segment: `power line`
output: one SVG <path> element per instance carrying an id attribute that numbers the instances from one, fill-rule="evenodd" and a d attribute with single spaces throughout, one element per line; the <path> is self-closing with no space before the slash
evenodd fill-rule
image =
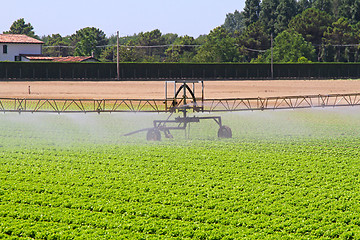
<path id="1" fill-rule="evenodd" d="M 313 46 L 318 47 L 320 46 L 325 47 L 330 47 L 328 46 L 333 47 L 359 47 L 360 45 L 360 44 L 331 44 L 333 45 L 327 44 L 313 44 Z"/>
<path id="2" fill-rule="evenodd" d="M 245 47 L 244 46 L 244 50 L 255 52 L 262 52 L 263 53 L 269 51 L 267 50 L 261 50 L 253 49 Z"/>
<path id="3" fill-rule="evenodd" d="M 119 47 L 126 48 L 155 48 L 174 47 L 200 47 L 204 45 L 181 45 L 165 44 L 163 45 L 151 45 L 147 46 L 135 45 L 119 45 Z M 360 44 L 335 44 L 331 45 L 313 44 L 314 47 L 320 47 L 318 46 L 327 47 L 360 47 Z M 252 52 L 256 52 L 263 53 L 267 52 L 270 49 L 262 50 L 250 48 L 243 46 L 241 46 L 244 50 Z M 58 45 L 56 46 L 43 46 L 43 48 L 76 48 L 76 46 Z M 94 46 L 97 48 L 115 47 L 118 45 L 114 44 L 111 44 L 113 45 L 106 45 Z M 238 44 L 235 45 L 239 46 Z"/>
<path id="4" fill-rule="evenodd" d="M 155 48 L 172 47 L 198 47 L 203 45 L 178 45 L 166 44 L 164 45 L 152 45 L 148 46 L 132 45 L 119 45 L 119 47 L 130 48 Z M 95 46 L 100 48 L 103 47 L 108 47 L 117 46 L 115 45 L 105 45 L 101 46 Z"/>
<path id="5" fill-rule="evenodd" d="M 75 48 L 75 46 L 67 46 L 60 45 L 56 46 L 43 46 L 43 48 Z"/>
<path id="6" fill-rule="evenodd" d="M 203 45 L 178 45 L 166 44 L 164 45 L 152 45 L 148 46 L 132 45 L 119 45 L 119 47 L 130 48 L 155 48 L 172 47 L 199 47 Z M 43 48 L 74 48 L 77 46 L 67 46 L 60 45 L 56 46 L 43 46 Z M 116 44 L 114 45 L 105 45 L 95 46 L 96 48 L 113 47 L 117 46 Z"/>

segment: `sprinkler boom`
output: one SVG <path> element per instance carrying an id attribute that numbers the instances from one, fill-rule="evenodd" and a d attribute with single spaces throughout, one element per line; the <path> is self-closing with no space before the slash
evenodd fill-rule
<path id="1" fill-rule="evenodd" d="M 286 109 L 313 108 L 318 108 L 348 106 L 360 106 L 360 93 L 316 95 L 285 96 L 261 98 L 238 98 L 206 99 L 204 96 L 204 82 L 201 80 L 177 80 L 173 81 L 165 81 L 165 99 L 55 99 L 33 98 L 0 98 L 0 112 L 16 112 L 20 113 L 24 112 L 39 113 L 37 112 L 50 113 L 111 113 L 132 112 L 169 113 L 168 117 L 164 120 L 154 120 L 151 127 L 142 129 L 125 134 L 127 136 L 141 132 L 147 132 L 147 140 L 160 141 L 163 134 L 166 138 L 172 138 L 171 130 L 186 130 L 191 123 L 198 123 L 204 120 L 214 120 L 219 127 L 218 132 L 218 138 L 232 138 L 232 133 L 231 128 L 223 124 L 222 120 L 220 116 L 199 116 L 195 113 L 209 113 L 225 112 L 248 111 L 259 111 Z M 171 97 L 168 89 L 169 82 L 174 85 L 174 93 Z M 200 91 L 195 91 L 195 86 L 201 86 Z M 197 93 L 201 97 L 196 97 Z M 190 113 L 194 113 L 191 117 Z"/>

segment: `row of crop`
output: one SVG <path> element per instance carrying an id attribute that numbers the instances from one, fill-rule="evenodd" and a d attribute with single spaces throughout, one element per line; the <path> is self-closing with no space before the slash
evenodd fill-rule
<path id="1" fill-rule="evenodd" d="M 319 132 L 324 133 L 333 130 L 320 138 L 316 137 L 298 138 L 277 133 L 276 137 L 266 136 L 262 133 L 223 141 L 193 140 L 143 144 L 91 144 L 76 146 L 45 146 L 42 138 L 32 138 L 33 144 L 19 145 L 20 138 L 16 137 L 13 146 L 1 144 L 0 165 L 0 236 L 25 236 L 43 239 L 102 238 L 152 239 L 191 238 L 199 239 L 284 238 L 359 238 L 359 202 L 358 147 L 359 143 L 358 132 L 359 121 L 347 115 L 339 120 L 327 120 Z M 16 129 L 17 120 L 10 124 L 1 124 L 3 143 L 9 136 L 23 133 L 23 137 L 29 134 L 26 129 Z M 251 127 L 259 126 L 242 118 L 233 129 L 239 129 L 248 123 Z M 305 119 L 314 118 L 317 124 L 324 124 L 316 117 L 308 114 Z M 303 127 L 310 129 L 305 120 L 300 118 Z M 256 132 L 272 126 L 271 122 Z M 289 126 L 281 131 L 288 131 Z"/>
<path id="2" fill-rule="evenodd" d="M 78 211 L 65 209 L 36 207 L 25 205 L 16 205 L 16 210 L 9 210 L 5 213 L 0 210 L 0 215 L 5 221 L 10 222 L 13 220 L 22 220 L 23 223 L 32 223 L 32 225 L 36 225 L 45 230 L 47 224 L 58 225 L 62 230 L 62 226 L 68 228 L 68 233 L 72 233 L 75 228 L 75 233 L 80 235 L 85 234 L 84 230 L 94 230 L 98 232 L 112 236 L 118 234 L 131 233 L 157 236 L 178 237 L 186 238 L 195 236 L 204 233 L 209 236 L 213 235 L 230 236 L 236 233 L 236 229 L 231 229 L 215 224 L 208 224 L 192 222 L 180 221 L 176 219 L 155 219 L 151 217 L 133 215 L 128 217 L 121 217 L 110 214 L 86 211 Z M 11 226 L 16 232 L 16 224 Z"/>
<path id="3" fill-rule="evenodd" d="M 267 175 L 276 173 L 276 168 L 270 171 L 272 172 L 265 174 L 257 179 L 258 178 L 254 178 L 255 176 L 256 175 L 260 173 L 266 168 L 265 165 L 261 164 L 266 162 L 265 161 L 261 159 L 265 156 L 267 161 L 271 161 L 274 162 L 273 158 L 266 157 L 265 153 L 264 154 L 260 154 L 259 156 L 254 158 L 254 156 L 250 155 L 249 156 L 250 160 L 251 158 L 254 165 L 255 163 L 254 167 L 260 167 L 259 171 L 256 172 L 251 175 L 248 174 L 256 169 L 252 167 L 248 169 L 247 176 L 248 176 L 247 180 L 249 184 L 255 184 L 259 187 L 256 191 L 250 192 L 251 188 L 247 187 L 245 187 L 246 191 L 243 191 L 249 194 L 248 197 L 248 204 L 246 204 L 246 201 L 242 201 L 245 200 L 240 198 L 237 201 L 242 204 L 239 205 L 243 207 L 240 207 L 241 211 L 244 211 L 244 202 L 246 206 L 245 208 L 246 212 L 245 213 L 251 215 L 249 216 L 253 215 L 250 213 L 255 213 L 255 215 L 259 215 L 262 212 L 261 207 L 261 202 L 265 199 L 261 198 L 257 200 L 258 199 L 253 197 L 259 193 L 263 191 L 268 184 L 266 181 L 265 184 L 261 184 L 261 180 L 264 180 L 264 178 Z M 135 217 L 138 211 L 142 212 L 140 213 L 145 213 L 145 217 L 148 214 L 145 212 L 156 212 L 151 209 L 147 209 L 147 208 L 151 202 L 145 201 L 143 202 L 131 201 L 129 205 L 126 205 L 130 208 L 131 206 L 135 208 Z M 195 192 L 197 193 L 196 197 L 199 198 L 205 198 L 205 195 L 208 199 L 208 196 L 211 196 L 211 192 L 208 188 L 203 188 L 203 194 L 202 191 L 198 191 L 202 188 L 195 190 L 197 188 L 194 188 Z M 144 159 L 148 159 L 146 158 L 152 159 L 156 159 L 156 155 L 158 155 L 159 154 L 154 151 L 152 152 L 152 154 L 150 150 L 150 155 L 151 156 L 148 156 L 149 153 L 143 151 L 143 155 Z M 271 196 L 271 194 L 275 194 L 275 195 L 279 196 L 279 193 L 275 190 L 279 188 L 279 186 L 278 186 L 271 189 L 272 188 L 268 189 L 273 191 L 273 193 L 269 192 L 268 193 L 264 192 L 265 196 Z M 74 158 L 78 158 L 80 155 L 82 159 L 87 159 L 88 155 L 83 153 L 78 153 L 80 154 L 74 154 Z M 140 165 L 142 170 L 146 170 L 146 166 L 141 164 L 136 164 L 136 162 L 132 164 L 132 167 L 137 168 L 138 168 Z M 215 151 L 211 151 L 212 154 L 208 156 L 212 156 L 212 157 L 211 161 L 216 162 L 218 162 L 218 157 L 214 157 L 211 155 L 217 152 Z M 143 191 L 141 190 L 145 189 L 137 185 L 141 183 L 137 181 L 136 185 L 135 185 L 131 187 L 134 191 L 135 187 L 138 187 L 138 190 Z M 259 213 L 258 212 L 257 214 L 255 209 L 250 207 L 252 205 L 248 205 L 252 203 L 254 207 L 260 207 Z M 294 178 L 294 184 L 299 183 L 301 188 L 301 183 L 300 179 L 296 178 Z M 10 197 L 13 199 L 22 199 L 26 200 L 26 198 L 23 198 L 25 197 L 20 195 L 16 198 L 12 196 Z M 217 167 L 219 171 L 222 175 L 223 174 L 225 173 L 222 171 L 226 171 L 226 169 Z M 163 161 L 161 156 L 157 156 L 157 157 L 159 161 L 154 161 L 152 162 L 158 163 Z M 228 194 L 224 194 L 224 190 L 218 190 L 220 191 L 225 195 L 221 196 L 220 194 L 220 200 L 224 200 L 222 196 L 229 196 Z M 217 205 L 224 203 L 224 201 L 219 201 L 221 202 L 215 202 L 215 206 L 214 209 L 217 209 Z M 171 189 L 170 193 L 182 189 L 179 187 L 177 188 Z M 214 210 L 211 208 L 205 208 L 204 206 L 204 211 L 208 211 L 212 212 Z M 300 168 L 305 166 L 301 162 L 297 163 L 301 165 L 297 166 L 300 170 L 302 169 Z M 206 177 L 205 179 L 206 172 L 204 172 L 202 176 L 202 180 L 209 179 Z M 289 218 L 291 216 L 292 218 L 292 214 L 287 213 L 287 211 L 286 211 L 282 214 L 286 214 Z M 212 203 L 209 199 L 207 202 L 199 203 L 203 205 L 207 203 L 210 204 Z M 102 175 L 104 173 L 92 172 L 92 174 L 98 175 Z M 228 164 L 232 161 L 228 162 L 225 158 L 225 163 L 224 161 L 220 164 Z M 215 178 L 220 177 L 218 176 L 217 176 L 213 174 L 212 173 L 212 177 L 216 179 L 214 180 L 220 180 Z M 249 220 L 245 220 L 242 224 L 249 224 Z M 173 168 L 175 167 L 179 169 L 184 168 L 184 166 L 181 167 L 177 166 L 172 166 Z M 298 175 L 301 171 L 296 171 L 295 170 L 294 175 Z M 96 185 L 93 187 L 96 189 L 100 186 L 104 184 Z M 211 217 L 205 215 L 205 219 L 210 219 L 211 221 Z M 204 162 L 204 166 L 208 166 L 207 165 L 211 167 L 211 164 L 208 164 Z M 218 216 L 222 216 L 218 212 L 214 212 L 217 213 L 214 215 Z M 208 185 L 207 184 L 207 181 L 203 181 L 204 186 Z M 317 201 L 320 206 L 322 203 L 316 199 L 313 200 Z M 299 211 L 295 211 L 292 213 L 296 214 L 299 214 Z M 147 161 L 147 167 L 149 167 L 149 163 L 152 163 L 149 161 Z M 233 194 L 235 198 L 237 192 L 234 191 Z M 349 211 L 349 210 L 345 208 L 346 209 L 339 209 L 339 210 L 343 211 L 341 210 Z M 294 157 L 289 155 L 289 159 L 293 159 Z M 134 200 L 138 199 L 138 197 L 134 196 L 133 200 Z M 150 191 L 149 190 L 149 194 L 154 194 L 154 192 Z M 187 212 L 183 210 L 182 210 L 181 212 L 184 212 L 185 215 L 189 215 L 185 213 Z M 119 161 L 122 159 L 114 159 L 114 161 Z M 258 218 L 255 222 L 259 224 L 259 220 Z M 106 193 L 107 192 L 103 192 L 105 193 L 104 198 L 107 198 Z M 131 159 L 131 160 L 135 161 L 137 157 Z M 56 169 L 55 165 L 50 168 L 54 168 L 55 171 Z M 29 174 L 29 180 L 33 175 Z M 36 199 L 31 194 L 30 199 L 32 198 Z M 285 195 L 285 199 L 287 199 L 290 197 Z M 98 167 L 97 166 L 94 162 L 94 168 Z M 229 216 L 228 213 L 223 213 L 226 215 L 224 216 Z M 278 214 L 272 214 L 273 218 L 274 217 Z M 306 172 L 307 174 L 311 174 L 313 172 Z M 313 196 L 307 196 L 312 199 L 313 199 Z M 282 147 L 284 146 L 279 146 L 279 151 Z M 176 195 L 171 195 L 171 197 L 176 197 Z M 263 204 L 267 205 L 269 203 L 265 202 Z M 150 189 L 151 191 L 151 186 L 147 185 Z M 305 207 L 300 204 L 299 207 Z M 302 177 L 305 175 L 301 175 L 298 177 Z M 190 199 L 190 201 L 194 201 L 194 199 Z M 25 186 L 26 189 L 30 186 Z M 11 192 L 14 192 L 13 189 L 11 189 Z M 44 194 L 44 198 L 46 199 L 47 198 Z M 105 205 L 102 203 L 98 204 L 101 205 Z M 255 224 L 250 224 L 251 227 Z M 31 158 L 27 159 L 25 160 L 31 160 Z M 45 165 L 45 167 L 49 167 L 50 166 Z M 237 174 L 232 175 L 236 177 Z M 210 186 L 214 184 L 215 183 L 211 183 Z M 86 166 L 84 169 L 88 169 L 89 170 Z M 318 148 L 314 150 L 319 150 L 319 148 Z M 48 153 L 44 155 L 48 156 Z M 222 157 L 226 157 L 224 155 L 224 153 Z M 19 169 L 20 172 L 23 169 Z M 224 178 L 225 181 L 228 178 Z M 315 183 L 316 186 L 319 183 Z M 288 191 L 288 188 L 284 189 Z M 52 192 L 52 195 L 54 195 L 54 192 Z M 338 202 L 334 202 L 335 205 Z M 272 212 L 270 211 L 266 211 L 270 213 Z M 81 190 L 79 187 L 78 191 Z M 19 178 L 23 180 L 25 179 L 21 178 Z M 201 169 L 198 171 L 201 172 Z M 144 209 L 141 207 L 144 206 Z M 231 154 L 229 153 L 229 155 L 233 155 Z M 274 180 L 277 178 L 273 178 Z M 20 181 L 19 184 L 21 186 Z M 12 183 L 9 185 L 13 185 Z M 280 201 L 282 200 L 280 197 Z M 90 210 L 92 209 L 88 209 L 86 210 Z M 300 215 L 300 217 L 304 217 L 302 216 Z M 229 172 L 232 174 L 234 173 Z M 156 150 L 159 151 L 159 150 L 160 149 Z M 98 160 L 101 161 L 101 159 Z M 139 170 L 138 173 L 140 173 Z M 137 191 L 134 192 L 137 193 Z M 185 156 L 187 155 L 186 153 Z M 281 155 L 280 153 L 279 156 Z M 196 158 L 195 161 L 196 163 Z M 157 170 L 152 170 L 155 171 Z M 215 172 L 210 172 L 213 173 Z M 251 176 L 254 175 L 253 177 Z M 88 204 L 90 203 L 85 203 Z M 341 216 L 340 219 L 342 218 Z"/>
<path id="4" fill-rule="evenodd" d="M 0 226 L 0 237 L 7 238 L 12 237 L 14 238 L 59 240 L 82 239 L 86 238 L 93 239 L 114 239 L 112 238 L 121 239 L 142 239 L 146 237 L 148 239 L 169 239 L 169 236 L 165 236 L 164 234 L 148 234 L 146 230 L 137 232 L 133 231 L 126 227 L 114 229 L 107 229 L 92 227 L 88 225 L 78 224 L 71 224 L 59 222 L 47 221 L 38 221 L 36 217 L 34 219 L 23 217 L 16 215 L 16 217 L 3 217 Z"/>
<path id="5" fill-rule="evenodd" d="M 350 224 L 352 217 L 345 219 L 350 219 L 343 222 L 339 221 L 337 217 L 330 217 L 330 219 L 325 218 L 322 222 L 310 220 L 303 222 L 303 216 L 294 217 L 291 221 L 279 218 L 269 221 L 266 219 L 261 220 L 260 216 L 248 218 L 239 218 L 236 225 L 236 229 L 244 233 L 247 231 L 242 228 L 249 229 L 256 229 L 258 233 L 270 232 L 274 233 L 280 231 L 284 233 L 290 234 L 302 231 L 302 229 L 312 227 L 313 232 L 309 231 L 309 234 L 316 234 L 320 231 L 324 232 L 336 229 L 341 235 L 345 230 L 352 229 L 356 233 L 357 224 Z M 53 212 L 49 212 L 45 209 L 41 208 L 41 217 L 37 216 L 36 211 L 39 207 L 32 208 L 27 212 L 19 206 L 15 208 L 21 210 L 21 213 L 13 214 L 7 210 L 6 216 L 1 216 L 4 217 L 10 216 L 19 219 L 30 219 L 30 221 L 46 221 L 44 222 L 53 221 L 58 222 L 64 221 L 68 223 L 70 228 L 79 222 L 84 225 L 98 227 L 107 229 L 112 227 L 107 224 L 109 221 L 102 217 L 98 220 L 92 216 L 97 213 L 85 214 L 81 211 L 77 211 L 80 215 L 85 215 L 87 220 L 86 222 L 82 222 L 81 218 L 71 215 L 65 210 L 57 210 L 62 213 L 59 219 Z M 131 223 L 127 223 L 123 218 L 120 223 L 125 224 L 125 228 L 135 232 L 139 231 L 141 232 L 143 228 L 134 228 L 134 226 L 139 226 L 142 222 L 139 218 L 135 216 L 131 218 L 135 222 Z M 167 219 L 159 219 L 159 223 L 151 217 L 151 222 L 155 222 L 157 227 L 153 227 L 153 232 L 161 232 L 165 228 L 171 231 L 167 225 L 176 226 L 176 224 L 172 222 L 167 222 L 165 226 L 159 224 L 164 222 Z M 234 229 L 227 225 L 224 229 Z M 189 224 L 192 226 L 196 225 L 196 221 Z M 203 226 L 203 222 L 197 222 L 197 224 Z M 214 222 L 210 222 L 212 227 L 214 227 Z M 51 220 L 47 219 L 47 216 L 51 216 Z M 358 217 L 354 215 L 353 219 L 358 219 Z M 184 227 L 183 226 L 181 228 L 183 233 Z M 328 221 L 332 222 L 329 226 Z M 147 225 L 148 221 L 143 224 Z M 141 216 L 142 220 L 145 216 Z"/>
<path id="6" fill-rule="evenodd" d="M 281 206 L 280 202 L 287 200 L 284 204 L 288 206 L 287 214 L 292 215 L 291 210 L 303 206 L 310 208 L 316 208 L 316 204 L 325 206 L 332 209 L 346 211 L 353 211 L 353 200 L 357 195 L 347 187 L 342 186 L 343 192 L 332 193 L 336 189 L 339 191 L 336 186 L 340 181 L 329 184 L 325 178 L 324 185 L 330 185 L 324 187 L 321 192 L 317 191 L 301 191 L 298 189 L 290 189 L 293 187 L 285 187 L 274 183 L 264 190 L 265 186 L 255 190 L 250 193 L 244 193 L 245 189 L 239 192 L 237 197 L 236 191 L 232 191 L 232 197 L 229 192 L 223 196 L 230 196 L 214 199 L 210 198 L 206 199 L 199 195 L 199 200 L 190 196 L 177 196 L 177 198 L 162 196 L 158 196 L 151 199 L 147 196 L 133 194 L 135 195 L 122 196 L 122 191 L 112 192 L 121 196 L 113 198 L 107 194 L 95 196 L 93 194 L 89 199 L 85 194 L 81 197 L 75 195 L 53 192 L 51 194 L 44 192 L 38 193 L 30 191 L 16 190 L 11 189 L 9 194 L 5 189 L 6 195 L 2 196 L 2 202 L 11 201 L 18 203 L 57 207 L 73 209 L 83 209 L 98 212 L 105 212 L 119 214 L 128 214 L 133 205 L 141 210 L 141 206 L 148 206 L 149 210 L 155 213 L 152 215 L 162 218 L 172 218 L 177 214 L 181 219 L 185 218 L 203 222 L 204 220 L 197 219 L 207 213 L 216 215 L 220 217 L 225 214 L 231 219 L 242 214 L 248 214 L 255 211 L 256 214 L 272 215 L 276 216 L 284 212 L 277 206 Z M 268 196 L 266 199 L 256 196 L 259 191 Z M 245 208 L 238 203 L 248 203 Z M 304 202 L 301 198 L 310 199 Z M 287 180 L 283 185 L 288 185 Z M 140 210 L 145 213 L 149 211 Z M 320 184 L 315 182 L 312 185 Z M 76 190 L 81 191 L 81 187 Z"/>
<path id="7" fill-rule="evenodd" d="M 131 218 L 134 216 L 143 217 L 147 217 L 155 219 L 170 219 L 191 222 L 218 224 L 234 227 L 238 225 L 238 219 L 245 219 L 248 221 L 254 217 L 260 219 L 265 223 L 275 221 L 283 221 L 285 216 L 294 220 L 299 219 L 308 219 L 313 222 L 326 221 L 332 222 L 333 218 L 344 224 L 359 225 L 359 215 L 356 211 L 357 207 L 356 194 L 345 190 L 344 193 L 333 193 L 334 189 L 327 191 L 324 190 L 321 194 L 312 192 L 304 192 L 288 193 L 282 189 L 282 193 L 277 193 L 273 187 L 272 191 L 262 193 L 269 198 L 256 197 L 258 193 L 254 192 L 247 197 L 237 199 L 232 202 L 220 201 L 222 202 L 212 201 L 204 202 L 202 207 L 190 207 L 185 204 L 161 204 L 147 201 L 145 202 L 140 201 L 130 202 L 118 200 L 119 202 L 106 198 L 89 199 L 83 198 L 70 198 L 67 196 L 56 195 L 34 194 L 16 191 L 3 197 L 2 204 L 9 205 L 26 205 L 48 209 L 68 209 L 77 212 L 86 213 L 87 211 L 124 218 Z M 333 210 L 331 215 L 321 215 L 324 211 L 320 207 Z M 259 225 L 262 221 L 257 220 Z"/>
<path id="8" fill-rule="evenodd" d="M 18 209 L 26 213 L 18 213 L 12 212 L 6 216 L 2 216 L 2 221 L 0 225 L 0 234 L 22 237 L 29 237 L 39 239 L 71 239 L 83 236 L 98 238 L 106 238 L 106 236 L 112 238 L 135 239 L 142 237 L 153 239 L 170 239 L 174 237 L 202 239 L 236 239 L 247 236 L 264 238 L 269 236 L 276 237 L 288 237 L 292 236 L 298 238 L 302 236 L 306 236 L 312 238 L 335 238 L 351 236 L 355 239 L 359 237 L 358 225 L 349 225 L 345 226 L 340 223 L 334 223 L 330 226 L 323 223 L 316 223 L 309 221 L 280 221 L 275 224 L 271 223 L 262 224 L 257 220 L 240 220 L 236 228 L 231 230 L 225 229 L 216 229 L 212 224 L 205 226 L 200 223 L 194 223 L 190 225 L 178 224 L 168 221 L 158 221 L 134 218 L 129 221 L 122 220 L 120 225 L 111 228 L 107 228 L 107 221 L 103 218 L 97 221 L 91 220 L 79 220 L 71 221 L 56 217 L 56 213 L 42 213 L 38 217 L 35 209 L 30 209 L 31 213 L 35 215 L 30 217 L 26 210 L 21 207 Z M 68 217 L 72 217 L 66 211 L 64 212 Z M 77 219 L 74 215 L 72 219 Z M 50 218 L 48 214 L 51 214 Z"/>

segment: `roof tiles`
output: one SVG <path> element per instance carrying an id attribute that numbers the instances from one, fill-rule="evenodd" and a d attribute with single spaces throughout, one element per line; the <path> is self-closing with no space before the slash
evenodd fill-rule
<path id="1" fill-rule="evenodd" d="M 98 61 L 96 59 L 91 56 L 76 56 L 58 57 L 47 57 L 42 55 L 36 54 L 21 54 L 21 56 L 23 56 L 32 61 L 44 61 L 63 62 L 82 62 L 88 60 Z"/>
<path id="2" fill-rule="evenodd" d="M 24 58 L 25 56 L 28 60 L 33 61 L 52 61 L 53 59 L 53 57 L 39 56 L 33 56 L 25 55 Z"/>
<path id="3" fill-rule="evenodd" d="M 45 43 L 41 41 L 23 34 L 0 34 L 0 43 L 4 43 L 23 44 L 42 44 Z"/>
<path id="4" fill-rule="evenodd" d="M 55 62 L 80 62 L 85 61 L 90 59 L 94 59 L 93 57 L 89 56 L 70 56 L 66 57 L 54 57 L 53 60 Z"/>

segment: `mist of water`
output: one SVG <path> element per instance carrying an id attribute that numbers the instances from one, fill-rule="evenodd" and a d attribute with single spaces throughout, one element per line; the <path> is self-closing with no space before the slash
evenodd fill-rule
<path id="1" fill-rule="evenodd" d="M 0 114 L 0 145 L 9 145 L 17 147 L 24 146 L 31 146 L 39 143 L 48 146 L 73 146 L 87 144 L 109 144 L 146 143 L 146 131 L 126 137 L 122 135 L 126 133 L 153 126 L 153 120 L 160 119 L 165 119 L 170 115 L 166 114 L 132 113 L 94 114 L 64 114 L 24 113 L 20 114 L 12 113 Z M 244 112 L 213 114 L 189 114 L 189 116 L 221 116 L 223 124 L 231 127 L 233 134 L 233 141 L 245 141 L 250 139 L 261 140 L 281 139 L 322 138 L 342 136 L 360 136 L 360 108 L 354 107 L 345 107 L 332 109 L 312 109 Z M 187 131 L 187 139 L 185 137 L 184 131 L 171 131 L 175 139 L 167 139 L 163 138 L 163 142 L 170 141 L 182 141 L 189 139 L 197 139 L 218 141 L 217 134 L 219 126 L 213 120 L 203 120 L 198 123 L 192 123 Z"/>

